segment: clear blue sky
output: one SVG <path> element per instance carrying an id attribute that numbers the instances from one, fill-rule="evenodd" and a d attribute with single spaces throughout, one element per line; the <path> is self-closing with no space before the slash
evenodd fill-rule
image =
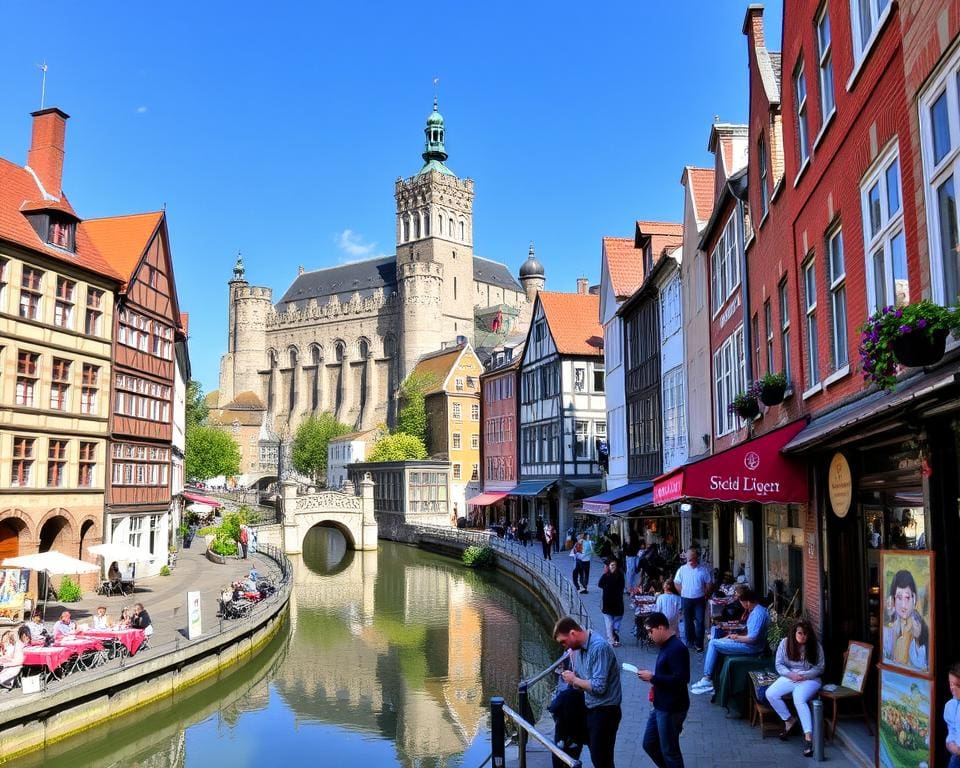
<path id="1" fill-rule="evenodd" d="M 0 156 L 23 164 L 30 139 L 30 112 L 40 107 L 40 61 L 49 64 L 46 103 L 69 113 L 64 188 L 82 218 L 157 210 L 166 204 L 181 308 L 191 314 L 190 349 L 194 375 L 207 391 L 217 388 L 218 364 L 226 342 L 226 284 L 239 249 L 251 283 L 271 286 L 278 300 L 301 264 L 310 269 L 394 251 L 394 180 L 420 169 L 424 122 L 432 106 L 433 78 L 437 76 L 451 170 L 475 181 L 475 253 L 520 268 L 531 239 L 546 269 L 548 290 L 573 291 L 578 274 L 599 280 L 601 236 L 631 236 L 636 218 L 679 221 L 682 217 L 681 167 L 710 163 L 706 145 L 714 114 L 726 123 L 746 121 L 747 55 L 741 28 L 748 2 L 737 0 L 640 1 L 593 3 L 500 2 L 407 5 L 390 2 L 316 3 L 84 3 L 49 1 L 4 6 L 5 45 L 0 48 Z M 781 33 L 781 4 L 775 1 L 766 8 L 767 45 L 777 51 Z"/>

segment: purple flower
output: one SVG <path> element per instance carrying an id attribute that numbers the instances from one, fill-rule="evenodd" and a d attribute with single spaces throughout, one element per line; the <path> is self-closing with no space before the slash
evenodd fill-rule
<path id="1" fill-rule="evenodd" d="M 912 332 L 913 330 L 912 326 L 908 324 L 904 324 L 899 327 L 899 332 L 902 334 L 907 334 Z"/>
<path id="2" fill-rule="evenodd" d="M 916 327 L 919 329 L 923 329 L 927 326 L 927 322 L 925 318 L 920 318 L 917 320 Z"/>
<path id="3" fill-rule="evenodd" d="M 903 310 L 898 308 L 895 312 L 895 317 L 898 319 L 902 318 L 903 314 Z"/>

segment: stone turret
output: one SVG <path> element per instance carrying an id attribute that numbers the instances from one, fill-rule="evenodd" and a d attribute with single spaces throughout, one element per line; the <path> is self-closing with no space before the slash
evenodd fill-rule
<path id="1" fill-rule="evenodd" d="M 533 303 L 538 292 L 544 289 L 545 281 L 545 271 L 541 262 L 536 258 L 533 243 L 531 241 L 528 252 L 528 258 L 521 267 L 519 271 L 519 277 L 529 303 Z"/>
<path id="2" fill-rule="evenodd" d="M 439 349 L 444 338 L 442 328 L 442 294 L 444 279 L 443 265 L 432 261 L 408 261 L 397 265 L 403 336 L 401 355 L 402 377 L 409 375 L 422 355 Z"/>
<path id="3" fill-rule="evenodd" d="M 265 331 L 268 319 L 273 313 L 271 288 L 250 286 L 245 278 L 245 272 L 242 259 L 239 255 L 229 284 L 228 325 L 228 349 L 221 361 L 219 392 L 222 406 L 238 392 L 247 391 L 260 392 L 262 388 L 258 371 L 267 368 Z"/>

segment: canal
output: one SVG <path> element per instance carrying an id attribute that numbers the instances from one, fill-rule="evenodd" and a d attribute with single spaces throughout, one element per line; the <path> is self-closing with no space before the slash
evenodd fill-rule
<path id="1" fill-rule="evenodd" d="M 293 557 L 295 578 L 288 625 L 257 657 L 220 679 L 206 681 L 172 697 L 8 765 L 139 766 L 152 768 L 310 764 L 413 767 L 478 767 L 489 753 L 487 706 L 491 695 L 503 695 L 513 704 L 518 681 L 548 666 L 560 651 L 550 637 L 550 617 L 539 601 L 514 580 L 498 574 L 473 572 L 451 559 L 392 542 L 381 542 L 377 552 L 353 552 L 336 530 L 315 527 L 307 536 L 302 557 Z"/>

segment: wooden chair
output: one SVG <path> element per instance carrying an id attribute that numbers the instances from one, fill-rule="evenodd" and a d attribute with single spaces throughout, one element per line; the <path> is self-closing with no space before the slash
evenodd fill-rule
<path id="1" fill-rule="evenodd" d="M 872 644 L 850 640 L 847 651 L 843 653 L 844 668 L 841 684 L 832 690 L 821 689 L 819 693 L 821 700 L 832 703 L 832 712 L 830 716 L 830 739 L 835 738 L 837 721 L 839 717 L 839 706 L 841 702 L 852 701 L 859 702 L 860 711 L 852 714 L 863 717 L 869 733 L 873 733 L 863 694 L 873 650 Z"/>

